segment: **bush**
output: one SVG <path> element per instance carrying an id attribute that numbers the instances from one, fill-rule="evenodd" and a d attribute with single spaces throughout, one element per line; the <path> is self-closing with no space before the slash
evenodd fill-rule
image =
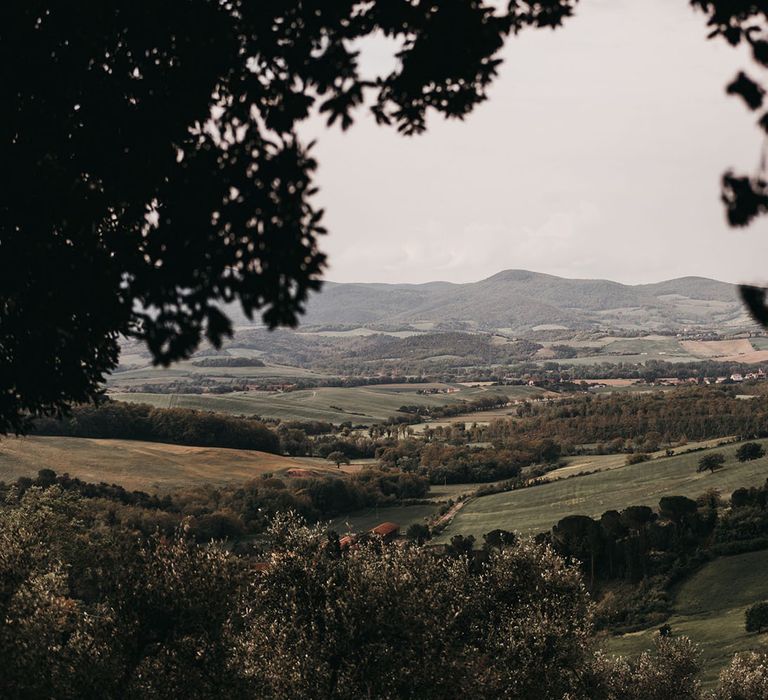
<path id="1" fill-rule="evenodd" d="M 745 627 L 747 632 L 762 632 L 764 628 L 768 627 L 768 601 L 763 601 L 754 604 L 747 609 L 745 615 Z"/>
<path id="2" fill-rule="evenodd" d="M 432 537 L 429 529 L 426 525 L 419 523 L 413 523 L 408 528 L 406 532 L 406 538 L 418 544 L 423 544 Z"/>
<path id="3" fill-rule="evenodd" d="M 635 453 L 627 456 L 626 461 L 626 465 L 633 465 L 645 462 L 651 459 L 650 455 L 643 453 Z"/>

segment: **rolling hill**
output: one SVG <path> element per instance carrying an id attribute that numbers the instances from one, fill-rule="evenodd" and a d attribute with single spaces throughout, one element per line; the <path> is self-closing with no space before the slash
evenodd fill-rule
<path id="1" fill-rule="evenodd" d="M 739 299 L 736 285 L 699 277 L 685 277 L 653 284 L 627 285 L 606 280 L 570 279 L 524 270 L 506 270 L 478 282 L 462 284 L 435 282 L 423 284 L 402 284 L 326 283 L 322 291 L 311 296 L 302 326 L 362 326 L 380 324 L 406 327 L 410 325 L 471 330 L 509 329 L 517 332 L 544 326 L 561 326 L 571 329 L 602 327 L 651 330 L 692 328 L 748 327 L 751 323 Z"/>
<path id="2" fill-rule="evenodd" d="M 156 491 L 205 484 L 223 484 L 256 478 L 265 473 L 287 476 L 312 473 L 338 475 L 339 471 L 323 459 L 285 457 L 259 451 L 222 448 L 196 447 L 130 440 L 32 436 L 24 438 L 10 438 L 0 441 L 0 480 L 10 482 L 21 476 L 35 476 L 40 469 L 48 468 L 91 482 L 117 483 L 128 489 Z"/>

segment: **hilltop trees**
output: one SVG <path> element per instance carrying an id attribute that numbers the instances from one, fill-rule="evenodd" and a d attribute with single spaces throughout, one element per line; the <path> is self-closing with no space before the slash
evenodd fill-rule
<path id="1" fill-rule="evenodd" d="M 86 511 L 78 499 L 54 489 L 43 492 L 32 490 L 18 501 L 8 500 L 0 510 L 0 650 L 3 657 L 0 696 L 10 698 L 45 697 L 90 697 L 96 687 L 100 698 L 170 697 L 208 698 L 220 692 L 236 698 L 244 691 L 240 678 L 228 669 L 229 646 L 233 643 L 229 623 L 242 598 L 244 566 L 235 557 L 216 547 L 201 548 L 179 539 L 152 538 L 139 543 L 116 527 L 101 531 L 98 523 L 89 524 Z"/>
<path id="2" fill-rule="evenodd" d="M 660 499 L 659 504 L 659 513 L 662 518 L 666 518 L 672 521 L 679 527 L 683 526 L 697 511 L 698 506 L 696 501 L 684 496 L 665 496 Z"/>

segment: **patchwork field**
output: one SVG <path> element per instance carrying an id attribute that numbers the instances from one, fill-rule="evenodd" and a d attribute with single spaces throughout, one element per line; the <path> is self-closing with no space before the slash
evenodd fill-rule
<path id="1" fill-rule="evenodd" d="M 687 355 L 692 354 L 685 347 L 681 347 L 681 345 L 675 337 L 665 336 L 648 336 L 644 337 L 619 339 L 614 340 L 606 344 L 602 351 L 607 354 L 628 353 L 636 354 Z"/>
<path id="2" fill-rule="evenodd" d="M 768 476 L 768 457 L 742 464 L 735 460 L 736 444 L 709 450 L 726 455 L 726 467 L 713 473 L 696 473 L 697 462 L 706 451 L 700 451 L 657 459 L 636 465 L 607 469 L 594 474 L 552 482 L 530 488 L 487 496 L 474 500 L 460 511 L 438 541 L 447 541 L 455 534 L 473 535 L 478 539 L 491 530 L 499 528 L 533 534 L 548 530 L 560 519 L 570 514 L 583 514 L 595 517 L 610 509 L 621 509 L 631 505 L 657 506 L 659 499 L 666 495 L 683 495 L 695 497 L 713 488 L 727 495 L 736 488 L 762 484 Z M 606 461 L 615 459 L 615 456 L 606 456 Z"/>
<path id="3" fill-rule="evenodd" d="M 384 423 L 388 418 L 398 415 L 398 409 L 405 404 L 436 406 L 458 403 L 484 396 L 503 394 L 513 399 L 543 395 L 543 391 L 534 387 L 501 386 L 485 387 L 466 387 L 449 385 L 390 384 L 343 388 L 327 387 L 289 392 L 237 392 L 226 394 L 183 394 L 111 393 L 110 397 L 116 400 L 138 403 L 145 403 L 162 408 L 175 407 L 214 411 L 239 415 L 255 415 L 270 418 L 329 421 L 335 423 L 347 421 L 358 424 Z M 431 387 L 455 390 L 451 393 L 419 394 L 417 390 Z"/>
<path id="4" fill-rule="evenodd" d="M 674 613 L 668 621 L 674 634 L 684 635 L 701 645 L 704 665 L 703 682 L 708 685 L 715 681 L 719 672 L 734 653 L 750 650 L 768 652 L 768 635 L 747 633 L 744 628 L 744 614 L 747 607 L 757 601 L 768 599 L 768 550 L 721 558 L 707 564 L 692 577 L 682 584 L 675 595 Z M 652 637 L 658 626 L 653 628 L 608 639 L 604 646 L 612 654 L 631 656 L 638 654 L 651 645 Z"/>
<path id="5" fill-rule="evenodd" d="M 199 379 L 203 377 L 215 380 L 243 379 L 266 380 L 327 379 L 329 375 L 297 367 L 273 364 L 262 367 L 204 367 L 194 365 L 192 361 L 182 361 L 168 368 L 150 366 L 116 372 L 108 378 L 108 386 L 116 390 L 122 387 L 140 386 L 146 384 L 156 384 L 160 385 L 187 379 Z M 257 350 L 248 355 L 242 354 L 236 356 L 249 357 L 256 357 L 252 354 Z"/>
<path id="6" fill-rule="evenodd" d="M 738 339 L 736 340 L 704 341 L 693 340 L 681 341 L 682 348 L 691 354 L 704 358 L 710 358 L 732 356 L 738 356 L 752 353 L 755 349 L 748 339 Z"/>
<path id="7" fill-rule="evenodd" d="M 22 476 L 35 476 L 40 469 L 47 468 L 92 482 L 117 483 L 130 490 L 154 491 L 205 483 L 223 483 L 244 481 L 268 472 L 287 475 L 305 473 L 339 474 L 336 467 L 321 459 L 285 457 L 258 451 L 221 448 L 192 447 L 140 441 L 35 436 L 35 437 L 0 439 L 0 480 L 10 481 Z"/>

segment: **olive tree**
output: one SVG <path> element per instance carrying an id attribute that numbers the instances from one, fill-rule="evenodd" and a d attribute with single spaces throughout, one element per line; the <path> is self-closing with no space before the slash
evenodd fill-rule
<path id="1" fill-rule="evenodd" d="M 399 698 L 403 697 L 458 698 L 462 696 L 561 699 L 567 692 L 581 698 L 581 679 L 590 658 L 591 606 L 577 570 L 567 565 L 549 549 L 524 540 L 490 553 L 478 569 L 471 556 L 446 557 L 424 547 L 361 543 L 343 553 L 320 529 L 307 528 L 289 518 L 279 517 L 271 533 L 276 545 L 265 570 L 252 584 L 244 627 L 235 653 L 244 660 L 246 672 L 262 697 Z"/>
<path id="2" fill-rule="evenodd" d="M 745 652 L 733 656 L 729 665 L 720 673 L 717 686 L 712 695 L 712 700 L 749 700 L 768 697 L 768 655 L 754 652 Z"/>

